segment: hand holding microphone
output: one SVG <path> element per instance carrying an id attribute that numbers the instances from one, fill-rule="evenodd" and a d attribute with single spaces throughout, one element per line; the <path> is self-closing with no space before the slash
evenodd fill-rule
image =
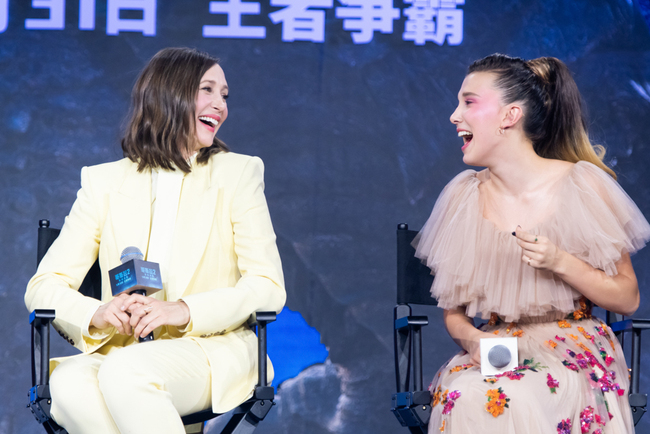
<path id="1" fill-rule="evenodd" d="M 148 297 L 162 289 L 162 283 L 159 264 L 152 262 L 144 261 L 142 252 L 136 247 L 128 247 L 123 250 L 120 259 L 123 264 L 109 271 L 109 277 L 113 296 L 122 301 L 108 304 L 118 305 L 123 315 L 114 315 L 122 321 L 127 317 L 126 323 L 123 322 L 123 328 L 125 332 L 138 325 L 139 316 L 134 317 L 132 312 L 134 303 L 149 304 L 152 299 Z M 136 333 L 141 343 L 154 339 L 152 328 L 143 338 L 141 333 Z M 132 313 L 129 319 L 127 312 Z M 129 295 L 125 299 L 123 295 Z"/>

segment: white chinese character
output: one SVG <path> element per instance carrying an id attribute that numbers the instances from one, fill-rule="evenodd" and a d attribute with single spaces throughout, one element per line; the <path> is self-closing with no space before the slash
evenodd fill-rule
<path id="1" fill-rule="evenodd" d="M 455 8 L 456 6 L 465 4 L 465 0 L 405 0 L 405 3 L 413 5 L 403 12 L 408 18 L 405 24 L 405 31 L 403 34 L 403 40 L 408 40 L 413 41 L 417 45 L 423 45 L 427 41 L 431 41 L 441 46 L 446 39 L 449 45 L 459 45 L 463 40 L 463 11 Z M 432 21 L 435 16 L 437 18 L 437 22 Z"/>
<path id="2" fill-rule="evenodd" d="M 320 11 L 308 10 L 308 8 L 331 8 L 333 5 L 333 0 L 271 0 L 271 6 L 287 6 L 286 8 L 269 14 L 269 17 L 274 24 L 281 22 L 283 23 L 282 32 L 282 40 L 290 42 L 297 40 L 301 40 L 324 43 L 325 26 L 325 11 Z"/>
<path id="3" fill-rule="evenodd" d="M 228 24 L 224 26 L 222 25 L 203 25 L 203 37 L 230 38 L 255 38 L 264 39 L 266 36 L 266 28 L 262 26 L 241 26 L 241 17 L 245 14 L 260 14 L 260 4 L 257 2 L 244 2 L 241 0 L 227 0 L 225 1 L 211 1 L 209 4 L 209 11 L 213 14 L 228 14 Z"/>
<path id="4" fill-rule="evenodd" d="M 355 44 L 362 44 L 369 43 L 373 38 L 374 31 L 379 31 L 382 33 L 393 33 L 393 20 L 400 18 L 400 10 L 393 7 L 393 0 L 340 0 L 338 1 L 346 7 L 336 7 L 336 18 L 343 18 L 343 29 L 351 31 L 357 31 L 352 33 L 352 39 Z"/>
<path id="5" fill-rule="evenodd" d="M 79 29 L 84 30 L 95 30 L 95 0 L 80 0 L 79 9 Z"/>
<path id="6" fill-rule="evenodd" d="M 0 0 L 0 33 L 2 33 L 6 31 L 8 24 L 8 0 Z"/>
<path id="7" fill-rule="evenodd" d="M 156 32 L 156 0 L 108 0 L 107 9 L 107 34 L 112 35 L 116 35 L 121 31 L 126 31 L 141 32 L 146 36 L 155 36 Z M 124 19 L 120 18 L 120 10 L 141 10 L 143 14 L 143 19 Z"/>
<path id="8" fill-rule="evenodd" d="M 25 19 L 25 29 L 37 29 L 60 30 L 65 28 L 65 0 L 32 0 L 32 8 L 42 8 L 49 9 L 49 18 L 45 19 Z"/>

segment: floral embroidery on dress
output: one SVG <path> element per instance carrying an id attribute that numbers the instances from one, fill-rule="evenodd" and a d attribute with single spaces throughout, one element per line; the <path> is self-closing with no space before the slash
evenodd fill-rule
<path id="1" fill-rule="evenodd" d="M 510 400 L 503 391 L 501 387 L 497 389 L 492 389 L 488 390 L 485 396 L 489 397 L 488 398 L 488 402 L 485 406 L 486 411 L 496 418 L 504 412 L 504 408 L 508 408 L 509 407 L 508 403 Z"/>
<path id="2" fill-rule="evenodd" d="M 523 330 L 519 330 L 514 332 L 513 332 L 512 336 L 515 337 L 522 337 L 524 333 Z"/>
<path id="3" fill-rule="evenodd" d="M 547 386 L 549 387 L 550 391 L 553 395 L 557 393 L 557 388 L 559 388 L 559 382 L 555 379 L 552 377 L 550 373 L 548 373 L 547 376 Z"/>
<path id="4" fill-rule="evenodd" d="M 462 370 L 466 370 L 473 367 L 475 365 L 473 364 L 464 364 L 462 365 L 458 365 L 450 369 L 449 373 L 451 374 L 452 373 L 458 372 Z"/>
<path id="5" fill-rule="evenodd" d="M 529 370 L 534 372 L 538 372 L 539 369 L 548 369 L 548 366 L 542 366 L 540 362 L 535 362 L 533 357 L 529 358 L 531 359 L 524 359 L 524 361 L 522 365 L 517 366 L 514 370 L 516 372 L 522 372 L 526 370 Z"/>
<path id="6" fill-rule="evenodd" d="M 441 399 L 441 386 L 438 386 L 438 388 L 433 395 L 432 408 L 439 404 Z"/>
<path id="7" fill-rule="evenodd" d="M 570 323 L 568 321 L 564 320 L 560 320 L 559 322 L 558 320 L 558 326 L 561 328 L 570 328 L 572 327 Z"/>
<path id="8" fill-rule="evenodd" d="M 584 351 L 586 352 L 590 352 L 591 351 L 587 346 L 580 342 L 579 341 L 576 345 Z"/>
<path id="9" fill-rule="evenodd" d="M 608 331 L 608 327 L 605 323 L 601 323 L 601 327 L 595 327 L 598 334 L 605 337 L 610 344 L 611 348 L 615 350 L 615 345 L 613 341 L 611 336 Z"/>
<path id="10" fill-rule="evenodd" d="M 558 434 L 571 434 L 571 419 L 568 418 L 563 420 L 558 424 L 557 429 Z"/>
<path id="11" fill-rule="evenodd" d="M 525 376 L 525 374 L 517 371 L 508 371 L 498 374 L 494 376 L 497 378 L 505 377 L 511 380 L 519 380 Z"/>
<path id="12" fill-rule="evenodd" d="M 579 369 L 577 365 L 573 363 L 572 363 L 565 359 L 565 360 L 562 361 L 562 364 L 569 369 L 575 371 L 575 372 L 579 372 Z"/>
<path id="13" fill-rule="evenodd" d="M 564 342 L 566 341 L 566 338 L 565 337 L 561 337 L 557 335 L 556 334 L 555 339 L 559 341 Z"/>
<path id="14" fill-rule="evenodd" d="M 446 423 L 446 420 L 443 420 L 442 422 L 442 426 L 438 429 L 442 432 L 444 432 Z"/>
<path id="15" fill-rule="evenodd" d="M 499 330 L 495 330 L 493 333 L 494 335 L 498 335 L 499 334 Z"/>
<path id="16" fill-rule="evenodd" d="M 595 340 L 594 336 L 589 334 L 583 327 L 578 327 L 578 331 L 589 341 L 593 344 L 595 345 Z"/>
<path id="17" fill-rule="evenodd" d="M 592 311 L 592 303 L 584 296 L 579 299 L 579 308 L 573 312 L 567 315 L 567 319 L 579 320 L 584 318 L 588 319 L 592 317 L 591 313 Z"/>
<path id="18" fill-rule="evenodd" d="M 493 377 L 487 377 L 489 378 L 485 378 L 483 381 L 490 384 L 493 384 L 497 382 L 499 378 Z"/>
<path id="19" fill-rule="evenodd" d="M 456 390 L 449 392 L 446 396 L 446 402 L 443 400 L 444 407 L 442 413 L 443 415 L 447 415 L 451 413 L 451 411 L 455 404 L 455 402 L 461 395 L 460 391 Z"/>
<path id="20" fill-rule="evenodd" d="M 606 366 L 609 367 L 614 360 L 610 355 L 608 355 L 603 347 L 600 347 L 599 350 L 601 356 L 605 362 Z"/>
<path id="21" fill-rule="evenodd" d="M 606 424 L 599 415 L 594 413 L 594 408 L 591 406 L 587 406 L 580 414 L 580 421 L 581 431 L 583 434 L 588 433 L 591 428 L 591 426 L 594 422 L 598 425 L 602 427 Z M 599 427 L 597 431 L 602 431 Z"/>
<path id="22" fill-rule="evenodd" d="M 552 349 L 554 349 L 556 348 L 558 344 L 555 342 L 551 340 L 548 340 L 544 342 Z"/>

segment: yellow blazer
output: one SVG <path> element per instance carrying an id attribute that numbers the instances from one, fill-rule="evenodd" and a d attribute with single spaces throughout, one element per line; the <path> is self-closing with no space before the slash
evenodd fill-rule
<path id="1" fill-rule="evenodd" d="M 258 158 L 223 152 L 212 156 L 207 165 L 198 165 L 184 178 L 173 241 L 167 288 L 159 297 L 173 301 L 182 298 L 190 309 L 191 321 L 183 330 L 169 326 L 156 330 L 156 339 L 186 338 L 195 340 L 205 352 L 210 363 L 212 378 L 212 407 L 215 412 L 224 412 L 233 408 L 250 396 L 257 379 L 257 351 L 255 335 L 246 324 L 247 318 L 256 310 L 281 311 L 286 299 L 281 263 L 263 190 L 263 162 Z M 25 299 L 28 310 L 53 308 L 57 311 L 53 327 L 83 353 L 97 352 L 104 354 L 134 342 L 133 337 L 120 335 L 112 328 L 100 333 L 84 333 L 84 322 L 99 305 L 112 299 L 108 271 L 120 264 L 120 254 L 126 246 L 136 246 L 146 255 L 151 224 L 151 171 L 136 172 L 137 165 L 127 159 L 85 168 L 81 172 L 81 188 L 59 236 L 41 262 L 35 275 L 28 284 Z M 98 256 L 102 273 L 102 301 L 83 296 L 77 291 L 85 275 Z M 58 364 L 55 359 L 52 369 Z"/>

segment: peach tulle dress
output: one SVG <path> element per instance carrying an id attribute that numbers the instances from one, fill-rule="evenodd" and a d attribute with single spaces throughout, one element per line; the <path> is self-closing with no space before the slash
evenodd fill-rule
<path id="1" fill-rule="evenodd" d="M 470 356 L 463 350 L 441 368 L 434 378 L 431 387 L 433 409 L 428 433 L 569 434 L 588 433 L 599 434 L 634 433 L 634 428 L 627 396 L 629 379 L 623 353 L 615 336 L 603 321 L 591 316 L 591 303 L 577 291 L 550 272 L 537 270 L 522 262 L 521 250 L 511 232 L 502 231 L 484 217 L 483 208 L 486 204 L 478 186 L 489 178 L 489 171 L 467 170 L 454 178 L 441 193 L 429 219 L 414 242 L 417 256 L 431 268 L 436 277 L 431 291 L 441 307 L 447 309 L 464 306 L 468 316 L 491 320 L 481 329 L 501 337 L 518 336 L 519 364 L 515 371 L 496 377 L 482 377 L 479 367 L 470 365 Z M 553 209 L 535 228 L 523 228 L 529 232 L 547 237 L 560 248 L 611 276 L 617 273 L 615 264 L 624 252 L 632 254 L 644 246 L 650 238 L 650 225 L 630 198 L 608 174 L 590 163 L 578 162 L 555 186 Z"/>

